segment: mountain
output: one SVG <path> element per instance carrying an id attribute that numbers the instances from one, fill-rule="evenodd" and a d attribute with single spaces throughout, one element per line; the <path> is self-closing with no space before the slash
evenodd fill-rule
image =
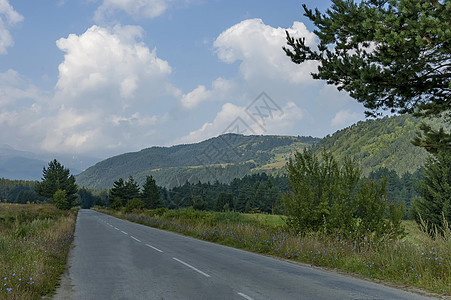
<path id="1" fill-rule="evenodd" d="M 131 175 L 138 183 L 143 184 L 147 175 L 152 175 L 160 186 L 172 187 L 181 185 L 188 181 L 192 183 L 203 182 L 214 182 L 229 183 L 235 178 L 239 178 L 252 173 L 263 172 L 274 174 L 283 174 L 283 167 L 294 152 L 309 147 L 318 154 L 325 150 L 330 151 L 339 159 L 348 154 L 359 162 L 364 176 L 381 167 L 396 171 L 400 175 L 414 172 L 423 165 L 428 155 L 424 149 L 412 145 L 411 141 L 415 136 L 420 120 L 409 115 L 403 115 L 363 121 L 329 135 L 322 139 L 310 137 L 275 136 L 247 136 L 235 134 L 225 134 L 199 143 L 166 147 L 154 147 L 120 155 L 101 161 L 75 177 L 78 185 L 96 189 L 112 188 L 113 182 L 121 178 L 126 179 Z"/>
<path id="2" fill-rule="evenodd" d="M 314 146 L 313 149 L 317 154 L 325 149 L 332 152 L 339 160 L 346 155 L 353 157 L 359 164 L 362 170 L 363 175 L 367 176 L 371 171 L 375 171 L 381 167 L 385 167 L 391 170 L 395 170 L 400 176 L 405 173 L 413 173 L 425 163 L 428 154 L 423 148 L 414 146 L 411 143 L 418 130 L 418 126 L 421 120 L 408 115 L 402 115 L 362 121 L 335 133 L 331 136 L 327 136 Z M 434 125 L 440 124 L 437 120 Z"/>
<path id="3" fill-rule="evenodd" d="M 98 159 L 85 156 L 76 156 L 52 154 L 39 154 L 15 149 L 8 145 L 6 144 L 0 146 L 0 178 L 5 178 L 13 180 L 41 180 L 43 167 L 48 166 L 48 162 L 54 159 L 56 159 L 67 168 L 69 168 L 72 174 L 78 174 L 84 169 L 98 161 Z"/>
<path id="4" fill-rule="evenodd" d="M 195 183 L 199 181 L 204 182 L 218 182 L 229 183 L 234 179 L 256 171 L 278 172 L 292 153 L 303 148 L 308 147 L 319 141 L 319 138 L 307 137 L 275 136 L 247 136 L 236 134 L 225 134 L 199 143 L 173 146 L 169 147 L 155 147 L 144 149 L 138 152 L 127 153 L 104 160 L 89 168 L 76 177 L 78 185 L 97 189 L 110 188 L 114 182 L 120 178 L 127 178 L 132 175 L 137 182 L 143 184 L 147 175 L 153 175 L 158 185 L 170 187 L 182 184 L 187 181 Z"/>

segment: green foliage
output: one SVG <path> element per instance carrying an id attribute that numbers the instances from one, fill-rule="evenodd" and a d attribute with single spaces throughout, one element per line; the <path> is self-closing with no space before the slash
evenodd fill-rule
<path id="1" fill-rule="evenodd" d="M 152 176 L 148 176 L 147 175 L 145 184 L 143 186 L 143 190 L 141 194 L 141 198 L 144 202 L 147 209 L 154 209 L 159 208 L 163 206 L 163 204 L 160 198 L 160 192 L 158 186 L 157 186 L 155 181 Z"/>
<path id="2" fill-rule="evenodd" d="M 116 197 L 112 199 L 111 208 L 116 209 L 114 210 L 118 210 L 122 208 L 123 206 L 123 204 L 120 198 L 118 197 Z"/>
<path id="3" fill-rule="evenodd" d="M 367 179 L 360 179 L 360 171 L 355 162 L 349 158 L 345 158 L 340 166 L 337 160 L 329 153 L 324 151 L 321 158 L 308 150 L 295 154 L 294 160 L 290 160 L 287 166 L 287 173 L 291 189 L 284 198 L 285 212 L 287 216 L 287 224 L 297 232 L 322 231 L 331 232 L 338 230 L 349 232 L 374 232 L 380 236 L 393 231 L 402 218 L 402 214 L 392 215 L 390 221 L 384 220 L 387 207 L 385 182 L 377 182 Z"/>
<path id="4" fill-rule="evenodd" d="M 55 205 L 58 209 L 65 210 L 71 209 L 70 208 L 70 206 L 66 196 L 66 191 L 64 190 L 57 190 L 53 196 L 53 201 Z"/>
<path id="5" fill-rule="evenodd" d="M 101 205 L 102 203 L 100 196 L 96 195 L 94 195 L 93 191 L 83 187 L 84 188 L 79 189 L 77 193 L 80 198 L 80 206 L 85 209 L 90 208 L 95 205 Z"/>
<path id="6" fill-rule="evenodd" d="M 347 128 L 338 131 L 331 136 L 326 137 L 313 147 L 313 151 L 318 155 L 325 149 L 331 152 L 340 160 L 345 156 L 349 156 L 358 162 L 364 176 L 368 176 L 370 172 L 375 171 L 382 167 L 395 171 L 400 175 L 406 172 L 413 173 L 418 169 L 422 167 L 425 162 L 428 155 L 424 149 L 412 145 L 411 141 L 415 138 L 420 120 L 409 115 L 403 115 L 359 122 Z M 434 124 L 442 124 L 437 120 Z"/>
<path id="7" fill-rule="evenodd" d="M 312 74 L 313 78 L 325 80 L 330 84 L 336 85 L 338 89 L 348 91 L 351 97 L 364 104 L 370 115 L 374 115 L 377 110 L 384 109 L 402 113 L 419 111 L 424 115 L 437 115 L 451 108 L 451 67 L 449 63 L 451 56 L 451 7 L 448 1 L 389 0 L 377 1 L 361 1 L 333 0 L 331 8 L 323 15 L 317 10 L 313 11 L 303 5 L 305 14 L 317 27 L 316 33 L 320 42 L 317 50 L 306 43 L 305 38 L 295 39 L 287 33 L 287 43 L 290 48 L 284 48 L 287 55 L 297 64 L 310 60 L 319 61 L 318 72 Z"/>
<path id="8" fill-rule="evenodd" d="M 132 175 L 140 185 L 144 184 L 147 176 L 152 175 L 158 185 L 170 188 L 183 184 L 187 181 L 194 184 L 200 181 L 204 183 L 211 182 L 215 179 L 223 183 L 229 183 L 235 178 L 239 178 L 251 173 L 254 168 L 273 162 L 276 155 L 280 155 L 284 153 L 288 155 L 295 150 L 312 145 L 319 140 L 318 138 L 306 137 L 272 136 L 247 136 L 236 134 L 227 134 L 195 144 L 180 145 L 169 147 L 154 147 L 142 150 L 138 152 L 124 154 L 107 159 L 89 168 L 77 176 L 77 183 L 81 186 L 97 189 L 103 188 L 108 189 L 117 178 L 125 178 Z M 221 155 L 212 155 L 211 152 L 215 149 L 221 149 Z"/>
<path id="9" fill-rule="evenodd" d="M 420 182 L 419 191 L 421 198 L 417 198 L 414 203 L 415 211 L 415 218 L 418 224 L 420 224 L 424 221 L 427 225 L 427 229 L 429 233 L 433 234 L 437 228 L 440 231 L 445 229 L 445 224 L 451 225 L 451 151 L 439 150 L 436 154 L 428 160 L 425 167 L 423 180 Z"/>
<path id="10" fill-rule="evenodd" d="M 126 205 L 125 208 L 125 212 L 128 213 L 129 213 L 135 210 L 142 210 L 145 208 L 145 204 L 143 200 L 136 198 L 132 198 L 134 199 L 129 200 Z"/>
<path id="11" fill-rule="evenodd" d="M 13 180 L 5 179 L 0 177 L 0 201 L 12 203 L 17 203 L 24 204 L 28 202 L 31 203 L 37 203 L 42 202 L 47 199 L 41 196 L 36 193 L 35 189 L 37 182 L 35 181 Z"/>
<path id="12" fill-rule="evenodd" d="M 75 227 L 76 211 L 68 211 L 58 210 L 54 205 L 46 204 L 31 204 L 27 205 L 11 204 L 0 204 L 0 299 L 36 299 L 51 298 L 51 294 L 59 283 L 61 275 L 66 268 L 67 259 Z"/>
<path id="13" fill-rule="evenodd" d="M 227 193 L 221 192 L 218 196 L 215 209 L 217 211 L 228 211 L 233 210 L 233 195 L 229 193 Z"/>
<path id="14" fill-rule="evenodd" d="M 122 204 L 123 205 L 134 198 L 139 198 L 141 194 L 140 195 L 140 190 L 139 186 L 132 176 L 130 176 L 128 180 L 124 182 L 125 181 L 121 178 L 113 183 L 113 187 L 110 191 L 110 199 L 114 202 L 117 197 L 121 200 Z"/>
<path id="15" fill-rule="evenodd" d="M 75 177 L 71 175 L 69 169 L 65 169 L 63 165 L 61 165 L 56 159 L 48 163 L 48 168 L 43 167 L 43 176 L 42 181 L 37 184 L 35 189 L 38 194 L 49 199 L 53 199 L 53 197 L 58 190 L 64 190 L 66 194 L 67 207 L 72 207 L 74 203 L 77 198 L 76 194 L 78 189 L 75 183 Z"/>

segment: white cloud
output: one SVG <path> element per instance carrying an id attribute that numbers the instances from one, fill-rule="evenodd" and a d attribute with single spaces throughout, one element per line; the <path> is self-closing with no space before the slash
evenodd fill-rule
<path id="1" fill-rule="evenodd" d="M 59 49 L 65 52 L 64 60 L 59 66 L 59 76 L 52 102 L 55 111 L 52 117 L 47 118 L 53 125 L 46 128 L 42 148 L 49 151 L 71 152 L 103 151 L 100 149 L 128 149 L 131 145 L 145 147 L 149 146 L 149 138 L 157 121 L 163 121 L 156 111 L 158 107 L 157 102 L 166 101 L 179 98 L 180 92 L 170 84 L 168 77 L 172 71 L 169 63 L 157 57 L 156 50 L 150 51 L 146 45 L 140 41 L 142 29 L 136 26 L 116 26 L 112 28 L 105 28 L 98 26 L 93 26 L 81 35 L 70 34 L 67 38 L 60 38 L 56 43 Z"/>
<path id="2" fill-rule="evenodd" d="M 167 10 L 169 1 L 167 0 L 104 0 L 102 4 L 95 13 L 95 20 L 101 22 L 107 17 L 112 15 L 118 11 L 123 11 L 130 15 L 135 17 L 154 18 L 159 16 Z"/>
<path id="3" fill-rule="evenodd" d="M 171 68 L 167 62 L 158 58 L 156 54 L 156 50 L 150 51 L 144 43 L 137 41 L 142 35 L 142 27 L 132 26 L 116 26 L 111 29 L 104 28 L 97 26 L 93 26 L 80 36 L 72 34 L 67 38 L 61 38 L 56 43 L 59 49 L 65 52 L 64 62 L 59 65 L 59 77 L 56 87 L 58 91 L 70 96 L 88 92 L 94 93 L 100 89 L 108 88 L 114 94 L 118 93 L 123 98 L 132 98 L 139 85 L 146 81 L 151 83 L 167 76 L 171 73 Z"/>
<path id="4" fill-rule="evenodd" d="M 188 135 L 176 140 L 176 143 L 192 143 L 197 142 L 226 133 L 236 133 L 248 135 L 263 134 L 285 134 L 296 126 L 298 122 L 302 120 L 304 113 L 295 103 L 289 102 L 279 111 L 271 115 L 267 113 L 263 124 L 253 116 L 249 108 L 235 105 L 231 103 L 224 104 L 212 122 L 204 123 L 200 128 L 189 133 Z"/>
<path id="5" fill-rule="evenodd" d="M 7 54 L 7 48 L 14 44 L 13 40 L 9 31 L 9 27 L 10 27 L 20 22 L 25 18 L 21 15 L 9 4 L 8 0 L 0 0 L 0 54 Z"/>
<path id="6" fill-rule="evenodd" d="M 308 45 L 315 45 L 316 37 L 313 33 L 308 31 L 304 24 L 299 22 L 294 22 L 292 28 L 275 28 L 265 24 L 261 19 L 248 19 L 237 24 L 231 27 L 219 35 L 214 44 L 218 57 L 223 61 L 227 63 L 232 63 L 241 60 L 240 69 L 241 76 L 246 80 L 252 80 L 258 78 L 266 78 L 278 81 L 288 81 L 292 83 L 308 83 L 312 81 L 310 73 L 316 70 L 317 65 L 316 62 L 305 62 L 300 66 L 295 64 L 287 57 L 282 49 L 286 44 L 286 30 L 293 36 L 304 36 Z"/>
<path id="7" fill-rule="evenodd" d="M 205 100 L 209 98 L 209 97 L 212 93 L 211 91 L 207 91 L 205 86 L 201 85 L 200 85 L 192 91 L 187 94 L 183 95 L 181 100 L 182 104 L 185 108 L 191 108 L 195 107 L 200 103 Z"/>
<path id="8" fill-rule="evenodd" d="M 361 114 L 356 112 L 352 112 L 348 110 L 342 110 L 337 113 L 333 119 L 332 118 L 331 125 L 334 127 L 344 127 L 348 125 L 350 125 L 362 119 L 362 115 Z"/>
<path id="9" fill-rule="evenodd" d="M 228 80 L 220 77 L 212 82 L 210 91 L 204 85 L 200 85 L 196 88 L 190 92 L 181 96 L 181 103 L 184 108 L 191 109 L 197 107 L 201 103 L 207 101 L 219 101 L 225 99 L 236 87 L 236 83 L 232 80 Z"/>

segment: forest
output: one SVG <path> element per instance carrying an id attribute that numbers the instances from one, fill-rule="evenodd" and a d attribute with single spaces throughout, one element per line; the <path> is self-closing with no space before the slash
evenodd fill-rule
<path id="1" fill-rule="evenodd" d="M 171 209 L 191 207 L 198 210 L 215 211 L 232 211 L 249 213 L 283 214 L 282 200 L 283 196 L 289 189 L 287 176 L 274 176 L 263 173 L 256 173 L 239 178 L 235 178 L 228 184 L 217 181 L 204 183 L 191 183 L 187 181 L 183 184 L 170 188 L 159 186 L 160 201 L 164 204 L 164 207 Z M 421 178 L 422 173 L 421 168 L 412 174 L 407 172 L 400 175 L 396 171 L 385 168 L 381 168 L 370 173 L 367 178 L 377 180 L 387 180 L 387 200 L 391 203 L 404 203 L 406 209 L 405 218 L 410 220 L 409 210 L 413 199 L 418 196 L 416 187 Z M 37 182 L 33 181 L 12 180 L 0 178 L 0 198 L 2 202 L 15 203 L 45 203 L 47 199 L 38 195 L 35 191 Z M 89 208 L 95 205 L 104 206 L 110 206 L 111 190 L 93 190 L 82 187 L 78 189 L 76 204 L 84 208 Z"/>

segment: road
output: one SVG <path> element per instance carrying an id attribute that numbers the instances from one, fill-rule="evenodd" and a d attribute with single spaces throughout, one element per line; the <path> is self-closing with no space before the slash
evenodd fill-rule
<path id="1" fill-rule="evenodd" d="M 309 267 L 195 239 L 129 222 L 90 210 L 80 210 L 78 217 L 73 248 L 69 257 L 69 269 L 53 299 L 219 299 L 391 299 L 426 299 L 425 297 L 336 273 Z"/>

